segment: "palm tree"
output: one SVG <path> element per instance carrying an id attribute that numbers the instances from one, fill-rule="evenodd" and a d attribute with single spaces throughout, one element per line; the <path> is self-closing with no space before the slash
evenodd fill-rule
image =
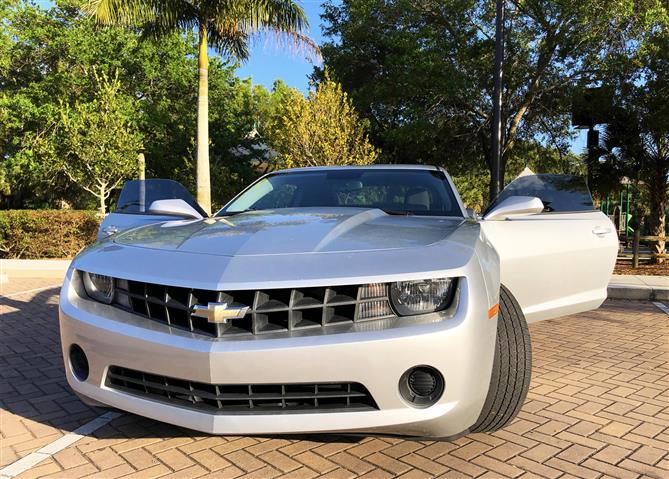
<path id="1" fill-rule="evenodd" d="M 294 0 L 91 0 L 83 6 L 84 11 L 93 16 L 99 24 L 138 26 L 148 35 L 159 36 L 179 31 L 197 30 L 199 34 L 198 63 L 197 162 L 196 172 L 197 184 L 197 200 L 207 212 L 211 213 L 211 197 L 208 140 L 208 47 L 241 60 L 248 59 L 250 39 L 259 34 L 270 34 L 283 45 L 288 44 L 295 49 L 306 50 L 318 55 L 318 48 L 312 40 L 303 33 L 308 27 L 308 21 L 302 8 Z"/>

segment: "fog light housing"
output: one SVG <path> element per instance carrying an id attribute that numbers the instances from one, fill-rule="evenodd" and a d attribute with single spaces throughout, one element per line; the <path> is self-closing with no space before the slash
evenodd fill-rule
<path id="1" fill-rule="evenodd" d="M 76 344 L 71 344 L 69 352 L 69 359 L 71 371 L 76 379 L 82 382 L 86 381 L 89 374 L 89 364 L 86 355 L 81 347 Z"/>
<path id="2" fill-rule="evenodd" d="M 442 396 L 444 389 L 444 380 L 442 375 L 439 371 L 432 367 L 431 366 L 417 366 L 406 371 L 400 379 L 399 386 L 400 393 L 404 400 L 414 407 L 421 408 L 429 407 L 437 402 Z"/>

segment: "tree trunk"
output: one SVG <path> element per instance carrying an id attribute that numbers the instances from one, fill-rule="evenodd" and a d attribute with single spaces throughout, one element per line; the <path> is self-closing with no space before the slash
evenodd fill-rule
<path id="1" fill-rule="evenodd" d="M 198 84 L 197 136 L 197 160 L 196 171 L 197 193 L 197 200 L 201 207 L 209 214 L 211 213 L 211 196 L 210 173 L 209 154 L 208 143 L 209 139 L 208 130 L 208 62 L 206 21 L 201 19 L 199 25 L 199 40 L 198 71 L 199 75 Z"/>
<path id="2" fill-rule="evenodd" d="M 667 190 L 666 171 L 663 171 L 664 175 L 659 175 L 653 178 L 653 183 L 649 184 L 650 222 L 650 234 L 653 236 L 666 236 L 666 223 L 667 205 L 669 201 Z M 656 241 L 651 243 L 652 245 L 651 252 L 658 254 L 664 253 L 666 241 Z M 660 264 L 664 262 L 664 258 L 660 257 L 655 257 L 654 262 Z"/>
<path id="3" fill-rule="evenodd" d="M 100 201 L 98 213 L 101 217 L 105 216 L 106 212 L 105 197 L 106 199 L 105 193 L 106 185 L 100 185 L 99 188 L 99 194 L 97 195 Z"/>

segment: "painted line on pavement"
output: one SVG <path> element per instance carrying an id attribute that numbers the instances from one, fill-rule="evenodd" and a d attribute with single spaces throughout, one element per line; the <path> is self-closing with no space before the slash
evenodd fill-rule
<path id="1" fill-rule="evenodd" d="M 83 437 L 92 433 L 96 430 L 122 415 L 122 413 L 110 411 L 92 420 L 60 438 L 44 446 L 40 449 L 0 469 L 0 479 L 11 478 L 16 476 L 24 472 L 69 446 L 73 444 Z"/>
<path id="2" fill-rule="evenodd" d="M 654 305 L 668 315 L 669 315 L 669 307 L 667 307 L 664 303 L 660 302 L 653 302 Z"/>
<path id="3" fill-rule="evenodd" d="M 63 284 L 61 283 L 57 284 L 56 284 L 48 286 L 26 290 L 9 294 L 6 294 L 0 295 L 0 298 L 8 298 L 21 295 L 30 293 L 37 292 L 54 288 L 59 287 Z"/>

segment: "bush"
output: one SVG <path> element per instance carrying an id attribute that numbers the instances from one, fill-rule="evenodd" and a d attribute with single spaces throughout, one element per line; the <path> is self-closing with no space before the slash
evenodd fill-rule
<path id="1" fill-rule="evenodd" d="M 0 258 L 15 258 L 28 259 L 51 258 L 70 258 L 77 254 L 81 249 L 95 241 L 99 220 L 95 212 L 87 211 L 57 210 L 10 210 L 0 212 Z"/>

